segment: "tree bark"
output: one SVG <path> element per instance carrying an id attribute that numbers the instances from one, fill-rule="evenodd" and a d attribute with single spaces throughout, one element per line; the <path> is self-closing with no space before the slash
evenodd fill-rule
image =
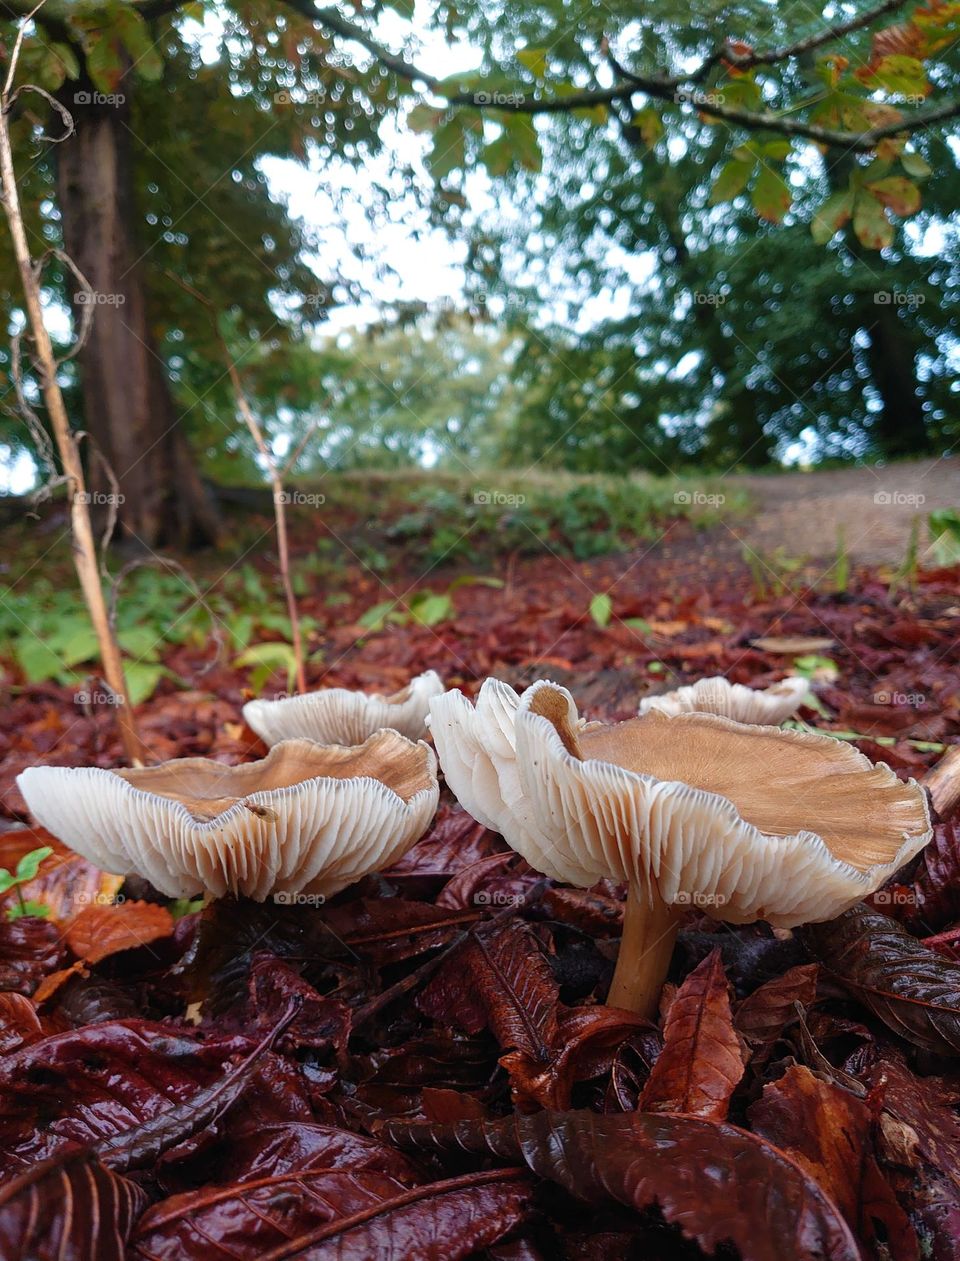
<path id="1" fill-rule="evenodd" d="M 119 484 L 119 533 L 131 542 L 149 549 L 166 543 L 192 547 L 217 540 L 218 516 L 190 454 L 154 342 L 148 312 L 133 193 L 133 172 L 128 125 L 130 77 L 123 79 L 115 103 L 103 102 L 89 82 L 71 83 L 63 101 L 75 119 L 76 134 L 57 148 L 57 185 L 65 248 L 95 291 L 92 329 L 79 357 L 84 416 L 93 449 L 86 452 L 93 503 L 113 490 L 95 450 L 109 465 Z"/>
<path id="2" fill-rule="evenodd" d="M 934 448 L 926 426 L 922 402 L 917 390 L 915 347 L 909 330 L 893 305 L 876 304 L 868 314 L 867 332 L 870 340 L 868 359 L 872 379 L 881 400 L 882 407 L 871 429 L 875 443 L 884 456 L 894 457 L 927 453 Z"/>

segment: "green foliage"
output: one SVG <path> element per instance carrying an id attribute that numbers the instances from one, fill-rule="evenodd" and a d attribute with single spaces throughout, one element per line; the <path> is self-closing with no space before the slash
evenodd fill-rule
<path id="1" fill-rule="evenodd" d="M 589 613 L 596 626 L 602 629 L 609 624 L 612 614 L 612 599 L 608 593 L 598 593 L 591 598 L 589 606 Z"/>
<path id="2" fill-rule="evenodd" d="M 18 901 L 7 909 L 7 919 L 14 919 L 26 916 L 47 916 L 50 910 L 43 904 L 23 898 L 20 886 L 36 878 L 41 865 L 54 851 L 51 847 L 44 846 L 22 855 L 14 872 L 0 867 L 0 895 L 14 888 Z"/>
<path id="3" fill-rule="evenodd" d="M 941 509 L 930 513 L 928 519 L 928 528 L 931 541 L 931 556 L 937 565 L 947 566 L 960 564 L 960 511 L 953 509 Z"/>

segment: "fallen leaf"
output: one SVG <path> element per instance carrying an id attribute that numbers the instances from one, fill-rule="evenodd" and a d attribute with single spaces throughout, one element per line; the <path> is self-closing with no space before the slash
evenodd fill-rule
<path id="1" fill-rule="evenodd" d="M 70 924 L 66 933 L 67 944 L 76 956 L 85 962 L 93 964 L 122 951 L 139 947 L 173 934 L 174 922 L 168 908 L 154 903 L 125 901 L 108 905 L 88 907 L 79 913 Z"/>
<path id="2" fill-rule="evenodd" d="M 730 1098 L 743 1075 L 744 1063 L 737 1034 L 733 1026 L 728 986 L 719 950 L 714 950 L 683 982 L 670 1006 L 664 1025 L 664 1045 L 639 1100 L 638 1107 L 641 1111 L 678 1113 L 719 1121 L 726 1117 Z"/>

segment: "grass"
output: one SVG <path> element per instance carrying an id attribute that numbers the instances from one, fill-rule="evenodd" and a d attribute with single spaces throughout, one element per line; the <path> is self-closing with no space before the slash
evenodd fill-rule
<path id="1" fill-rule="evenodd" d="M 404 614 L 371 596 L 368 614 L 388 620 L 406 616 L 432 624 L 449 616 L 451 590 L 464 581 L 493 581 L 476 575 L 502 569 L 507 558 L 552 553 L 580 560 L 623 551 L 655 538 L 668 522 L 684 517 L 703 528 L 746 507 L 744 495 L 725 497 L 707 480 L 502 473 L 465 476 L 421 471 L 339 474 L 289 485 L 294 590 L 320 618 L 355 599 L 358 581 L 372 589 L 371 578 L 411 580 L 425 574 L 430 585 Z M 252 670 L 251 684 L 288 665 L 290 630 L 277 587 L 272 501 L 268 490 L 249 495 L 249 505 L 226 507 L 228 547 L 179 558 L 193 579 L 158 568 L 138 568 L 126 576 L 119 591 L 117 628 L 134 702 L 148 698 L 163 678 L 184 686 L 164 662 L 165 649 L 178 644 L 205 653 L 215 628 L 235 664 Z M 0 671 L 9 684 L 52 682 L 76 688 L 82 705 L 97 656 L 96 642 L 79 598 L 70 558 L 65 505 L 56 501 L 0 530 L 4 554 L 13 558 L 0 574 Z M 308 643 L 319 622 L 304 615 L 300 618 Z M 120 558 L 107 557 L 113 570 L 120 569 Z"/>

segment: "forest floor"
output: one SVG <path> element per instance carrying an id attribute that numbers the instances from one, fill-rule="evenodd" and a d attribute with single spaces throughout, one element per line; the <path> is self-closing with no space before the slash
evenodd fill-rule
<path id="1" fill-rule="evenodd" d="M 118 766 L 123 757 L 91 663 L 57 508 L 7 534 L 7 634 L 0 681 L 0 865 L 11 870 L 40 845 L 54 851 L 20 888 L 0 895 L 0 1256 L 16 1261 L 43 1255 L 95 1256 L 101 1261 L 406 1257 L 412 1261 L 594 1261 L 598 1258 L 826 1257 L 836 1261 L 960 1261 L 960 814 L 945 812 L 927 852 L 888 890 L 811 933 L 724 924 L 689 909 L 655 1021 L 603 1005 L 622 924 L 623 890 L 605 882 L 588 892 L 547 881 L 444 794 L 435 824 L 393 869 L 364 879 L 319 908 L 242 902 L 170 903 L 141 879 L 107 876 L 32 825 L 14 779 L 31 764 Z M 472 695 L 489 674 L 521 687 L 547 676 L 569 687 L 589 718 L 627 719 L 641 697 L 711 673 L 758 687 L 801 671 L 814 691 L 800 718 L 907 776 L 921 777 L 960 736 L 960 567 L 898 570 L 910 534 L 901 521 L 883 566 L 861 564 L 865 477 L 821 474 L 815 484 L 850 524 L 850 562 L 839 563 L 834 535 L 790 525 L 789 478 L 749 479 L 762 512 L 698 521 L 671 516 L 672 488 L 630 532 L 607 519 L 622 501 L 577 501 L 481 532 L 456 498 L 390 506 L 385 492 L 292 508 L 293 554 L 310 653 L 309 685 L 391 690 L 430 667 Z M 248 761 L 267 751 L 241 719 L 244 700 L 289 687 L 269 512 L 236 515 L 232 554 L 184 559 L 207 598 L 199 608 L 183 575 L 137 571 L 121 589 L 119 621 L 129 668 L 155 669 L 154 691 L 135 711 L 151 756 Z M 758 529 L 779 516 L 778 533 L 745 553 L 735 531 Z M 951 499 L 939 471 L 916 472 L 919 483 Z"/>

